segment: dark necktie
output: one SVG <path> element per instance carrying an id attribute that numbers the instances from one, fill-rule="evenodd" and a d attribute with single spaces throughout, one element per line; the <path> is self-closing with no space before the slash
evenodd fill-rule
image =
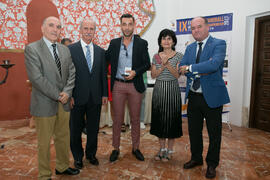
<path id="1" fill-rule="evenodd" d="M 199 42 L 199 44 L 198 42 L 199 48 L 196 59 L 196 64 L 199 63 L 200 59 L 200 57 L 202 50 L 202 46 L 203 42 Z M 195 78 L 195 80 L 194 80 L 192 88 L 196 91 L 198 88 L 199 90 L 200 84 L 200 78 Z"/>
<path id="2" fill-rule="evenodd" d="M 57 66 L 60 76 L 62 76 L 61 71 L 61 63 L 56 51 L 56 44 L 52 44 L 54 57 L 55 58 L 55 62 Z"/>

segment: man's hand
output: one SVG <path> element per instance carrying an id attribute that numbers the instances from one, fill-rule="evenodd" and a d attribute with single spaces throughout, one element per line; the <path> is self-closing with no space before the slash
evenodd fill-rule
<path id="1" fill-rule="evenodd" d="M 72 109 L 74 105 L 75 101 L 74 103 L 74 99 L 75 98 L 71 97 L 70 102 L 70 109 Z"/>
<path id="2" fill-rule="evenodd" d="M 62 104 L 66 104 L 68 100 L 69 96 L 66 92 L 61 92 L 59 95 L 59 99 L 58 99 Z"/>
<path id="3" fill-rule="evenodd" d="M 129 73 L 129 75 L 125 77 L 123 77 L 127 80 L 131 80 L 136 76 L 136 72 L 134 70 L 130 70 L 129 72 L 129 70 L 125 72 Z"/>
<path id="4" fill-rule="evenodd" d="M 179 73 L 183 75 L 189 71 L 186 70 L 188 66 L 186 65 L 182 66 L 180 66 L 180 68 Z"/>
<path id="5" fill-rule="evenodd" d="M 108 102 L 108 97 L 102 97 L 102 105 L 106 105 Z"/>

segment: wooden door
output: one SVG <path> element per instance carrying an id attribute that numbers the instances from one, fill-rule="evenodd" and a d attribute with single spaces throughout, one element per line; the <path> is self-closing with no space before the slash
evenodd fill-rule
<path id="1" fill-rule="evenodd" d="M 270 132 L 270 16 L 263 16 L 265 17 L 256 18 L 255 23 L 255 30 L 254 53 L 253 64 L 252 83 L 251 97 L 250 112 L 250 126 L 256 128 Z"/>

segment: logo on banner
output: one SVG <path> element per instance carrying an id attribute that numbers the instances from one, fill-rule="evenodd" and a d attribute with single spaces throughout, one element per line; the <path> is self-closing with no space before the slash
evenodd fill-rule
<path id="1" fill-rule="evenodd" d="M 233 14 L 231 13 L 228 14 L 224 14 L 211 16 L 206 16 L 204 17 L 208 20 L 209 28 L 210 26 L 209 31 L 212 32 L 227 31 L 231 31 L 232 29 L 232 20 Z M 189 18 L 185 19 L 180 19 L 176 21 L 176 35 L 185 34 L 191 34 L 191 22 L 192 18 Z"/>

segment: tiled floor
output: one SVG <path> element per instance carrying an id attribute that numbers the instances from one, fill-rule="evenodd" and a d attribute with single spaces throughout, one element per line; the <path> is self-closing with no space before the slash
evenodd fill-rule
<path id="1" fill-rule="evenodd" d="M 206 163 L 202 166 L 189 170 L 184 170 L 182 167 L 184 163 L 190 159 L 189 146 L 189 141 L 187 129 L 187 123 L 185 118 L 183 124 L 184 136 L 176 140 L 174 158 L 168 162 L 157 162 L 153 158 L 159 148 L 157 138 L 149 134 L 149 124 L 146 129 L 141 131 L 141 150 L 146 158 L 144 162 L 137 161 L 131 153 L 131 136 L 129 130 L 122 134 L 121 140 L 120 159 L 114 163 L 109 163 L 109 156 L 112 149 L 111 145 L 112 129 L 108 127 L 102 128 L 99 135 L 99 144 L 97 156 L 101 164 L 97 167 L 84 160 L 85 166 L 79 175 L 71 177 L 67 176 L 57 176 L 53 173 L 53 179 L 79 179 L 83 180 L 94 179 L 103 179 L 110 180 L 119 179 L 138 180 L 142 179 L 146 180 L 151 179 L 156 180 L 161 179 L 190 180 L 207 179 L 204 177 L 206 170 Z M 221 156 L 220 164 L 217 169 L 217 177 L 214 179 L 227 180 L 239 180 L 270 179 L 270 133 L 254 129 L 241 128 L 233 126 L 233 132 L 229 131 L 228 127 L 224 123 L 223 130 Z M 13 123 L 11 126 L 6 123 L 0 122 L 0 143 L 5 146 L 0 151 L 0 180 L 23 180 L 36 179 L 38 171 L 37 166 L 37 143 L 35 130 L 21 123 Z M 208 145 L 208 135 L 204 127 L 204 158 Z M 52 144 L 51 153 L 52 162 L 50 166 L 54 171 L 55 163 L 55 154 L 54 147 Z M 73 162 L 72 157 L 70 154 L 71 166 Z"/>

